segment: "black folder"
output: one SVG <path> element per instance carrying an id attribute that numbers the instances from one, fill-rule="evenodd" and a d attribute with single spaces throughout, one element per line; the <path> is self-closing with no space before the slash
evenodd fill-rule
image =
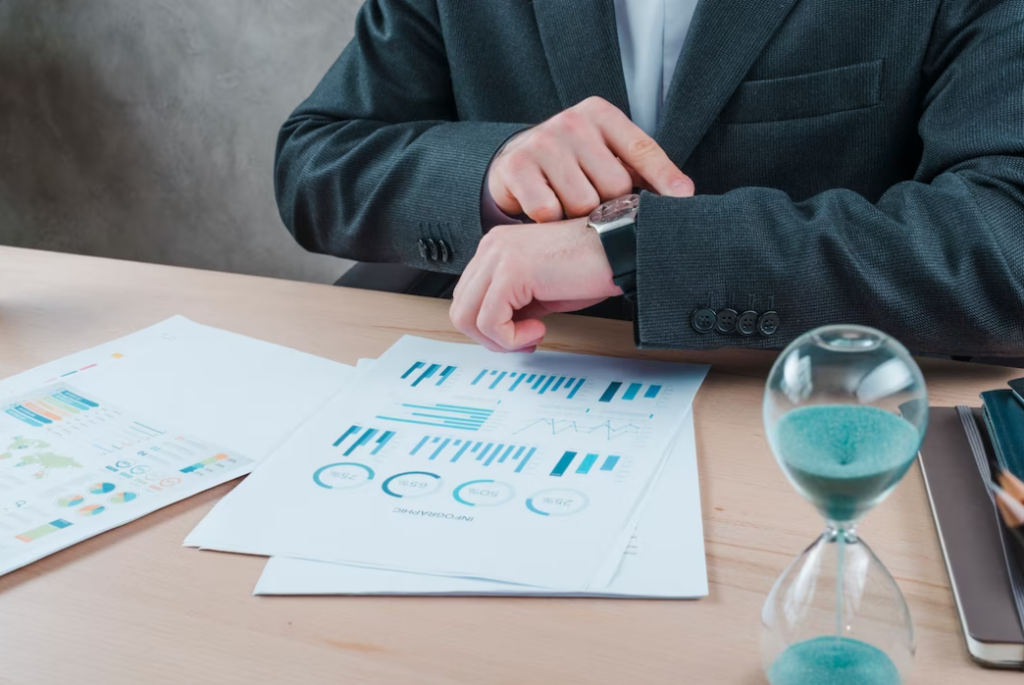
<path id="1" fill-rule="evenodd" d="M 921 448 L 919 459 L 969 653 L 979 663 L 988 667 L 1021 669 L 1024 665 L 1024 633 L 1017 599 L 1024 599 L 1024 586 L 1009 535 L 1004 531 L 987 485 L 991 468 L 997 461 L 981 409 L 962 407 L 932 407 L 930 413 L 929 428 Z"/>

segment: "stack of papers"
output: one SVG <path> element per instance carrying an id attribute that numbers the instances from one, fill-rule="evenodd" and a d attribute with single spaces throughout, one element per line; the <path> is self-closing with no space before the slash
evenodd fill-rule
<path id="1" fill-rule="evenodd" d="M 707 593 L 691 405 L 708 367 L 544 352 L 527 355 L 497 355 L 478 347 L 404 337 L 375 362 L 362 365 L 339 392 L 275 449 L 254 474 L 220 502 L 186 540 L 187 546 L 272 557 L 256 590 L 263 594 L 418 594 L 583 595 L 646 597 L 699 597 Z"/>
<path id="2" fill-rule="evenodd" d="M 245 474 L 344 386 L 354 368 L 304 353 L 200 325 L 177 316 L 138 333 L 58 360 L 0 382 L 0 549 L 0 575 L 189 496 Z"/>

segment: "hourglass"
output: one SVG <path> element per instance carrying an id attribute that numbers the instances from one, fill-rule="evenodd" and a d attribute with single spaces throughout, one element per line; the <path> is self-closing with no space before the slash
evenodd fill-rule
<path id="1" fill-rule="evenodd" d="M 823 535 L 792 562 L 774 586 L 762 610 L 762 663 L 771 685 L 898 685 L 908 676 L 915 650 L 913 627 L 908 608 L 895 581 L 855 530 L 860 519 L 890 493 L 910 468 L 927 427 L 928 408 L 925 382 L 917 365 L 903 346 L 880 331 L 862 326 L 840 325 L 815 329 L 791 343 L 774 364 L 765 391 L 763 411 L 766 432 L 777 461 L 797 491 L 815 506 L 827 523 Z"/>

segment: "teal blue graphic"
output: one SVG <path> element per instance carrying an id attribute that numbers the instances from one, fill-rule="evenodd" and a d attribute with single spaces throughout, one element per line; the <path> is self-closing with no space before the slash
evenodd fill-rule
<path id="1" fill-rule="evenodd" d="M 539 491 L 526 500 L 526 506 L 529 511 L 542 516 L 565 516 L 580 513 L 589 506 L 589 499 L 584 493 L 572 489 L 556 488 Z"/>
<path id="2" fill-rule="evenodd" d="M 340 462 L 326 465 L 316 470 L 313 475 L 314 482 L 319 486 L 326 489 L 348 489 L 360 486 L 375 478 L 375 473 L 371 467 L 355 462 Z"/>
<path id="3" fill-rule="evenodd" d="M 521 386 L 542 395 L 548 392 L 555 393 L 560 390 L 567 394 L 566 399 L 573 399 L 579 390 L 585 383 L 587 379 L 554 375 L 532 374 L 525 372 L 513 372 L 484 369 L 474 379 L 471 384 L 479 389 L 514 391 Z"/>
<path id="4" fill-rule="evenodd" d="M 460 485 L 453 490 L 453 498 L 458 502 L 467 506 L 497 506 L 505 503 L 514 498 L 515 492 L 511 485 L 490 479 L 481 479 L 467 482 Z"/>
<path id="5" fill-rule="evenodd" d="M 376 419 L 413 424 L 434 426 L 452 429 L 475 431 L 479 430 L 494 413 L 494 409 L 437 403 L 433 404 L 422 404 L 404 403 L 397 406 L 393 416 L 378 415 Z"/>
<path id="6" fill-rule="evenodd" d="M 417 497 L 428 495 L 435 491 L 440 487 L 442 480 L 440 476 L 434 473 L 419 471 L 410 471 L 393 475 L 382 483 L 382 489 L 387 495 L 398 498 Z"/>

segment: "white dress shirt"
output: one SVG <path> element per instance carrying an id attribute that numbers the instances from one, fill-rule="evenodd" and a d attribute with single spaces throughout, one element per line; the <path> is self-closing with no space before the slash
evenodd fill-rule
<path id="1" fill-rule="evenodd" d="M 622 63 L 632 120 L 641 129 L 653 137 L 661 120 L 662 107 L 698 0 L 615 0 L 616 20 Z"/>
<path id="2" fill-rule="evenodd" d="M 698 0 L 614 0 L 620 54 L 632 121 L 640 128 L 653 137 L 660 123 L 663 106 L 689 27 Z M 522 222 L 504 214 L 497 206 L 490 194 L 486 178 L 482 195 L 482 223 L 485 231 L 499 224 L 517 224 Z"/>

